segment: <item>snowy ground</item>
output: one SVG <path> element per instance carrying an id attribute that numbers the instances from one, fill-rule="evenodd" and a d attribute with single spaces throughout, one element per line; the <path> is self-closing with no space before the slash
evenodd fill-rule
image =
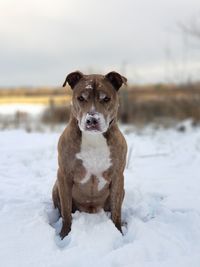
<path id="1" fill-rule="evenodd" d="M 22 130 L 0 131 L 0 253 L 0 265 L 4 267 L 59 267 L 63 266 L 72 267 L 91 266 L 104 267 L 111 266 L 115 267 L 124 266 L 144 267 L 148 266 L 155 267 L 181 267 L 200 267 L 200 129 L 188 129 L 184 134 L 173 130 L 147 130 L 140 133 L 128 133 L 126 137 L 130 150 L 128 162 L 125 174 L 125 183 L 126 193 L 123 208 L 123 221 L 128 225 L 123 227 L 124 237 L 119 233 L 105 212 L 93 215 L 76 212 L 73 216 L 72 232 L 61 242 L 56 232 L 60 226 L 60 221 L 56 222 L 57 214 L 52 208 L 51 191 L 56 176 L 57 164 L 56 146 L 59 133 L 27 133 Z"/>

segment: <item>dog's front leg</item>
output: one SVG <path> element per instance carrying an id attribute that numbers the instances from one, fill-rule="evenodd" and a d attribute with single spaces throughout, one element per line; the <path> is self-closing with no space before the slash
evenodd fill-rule
<path id="1" fill-rule="evenodd" d="M 119 180 L 118 178 L 113 180 L 111 185 L 110 198 L 111 204 L 110 202 L 111 212 L 111 218 L 113 222 L 119 231 L 122 233 L 121 224 L 121 208 L 124 196 L 124 179 L 123 175 L 122 175 Z"/>
<path id="2" fill-rule="evenodd" d="M 58 171 L 58 186 L 60 201 L 61 210 L 62 222 L 62 228 L 60 234 L 60 236 L 62 239 L 70 232 L 71 228 L 71 223 L 72 219 L 71 215 L 72 209 L 72 185 L 71 187 L 69 180 L 65 176 L 59 169 Z"/>

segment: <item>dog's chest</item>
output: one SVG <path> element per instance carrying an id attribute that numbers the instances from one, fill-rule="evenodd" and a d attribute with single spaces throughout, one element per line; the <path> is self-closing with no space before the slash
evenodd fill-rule
<path id="1" fill-rule="evenodd" d="M 81 160 L 84 167 L 86 171 L 85 177 L 79 182 L 82 184 L 84 184 L 90 181 L 91 177 L 94 176 L 98 179 L 98 190 L 100 191 L 104 187 L 107 182 L 103 177 L 103 173 L 111 166 L 110 151 L 109 147 L 107 144 L 105 137 L 101 134 L 93 134 L 85 132 L 82 132 L 82 139 L 80 152 L 76 154 L 76 157 Z"/>

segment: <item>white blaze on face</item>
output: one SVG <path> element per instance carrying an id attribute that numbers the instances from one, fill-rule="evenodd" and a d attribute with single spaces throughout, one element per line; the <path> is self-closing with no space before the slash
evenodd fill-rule
<path id="1" fill-rule="evenodd" d="M 98 190 L 100 191 L 104 187 L 107 182 L 104 178 L 103 176 L 103 172 L 107 170 L 111 166 L 110 151 L 105 138 L 101 133 L 97 134 L 92 134 L 89 132 L 82 132 L 82 136 L 81 151 L 75 155 L 77 158 L 82 160 L 83 166 L 84 166 L 86 170 L 86 174 L 84 178 L 81 182 L 83 184 L 88 182 L 92 175 L 96 176 L 98 180 Z"/>
<path id="2" fill-rule="evenodd" d="M 87 84 L 85 88 L 88 89 L 93 89 L 92 85 L 90 84 L 88 84 L 88 86 Z"/>

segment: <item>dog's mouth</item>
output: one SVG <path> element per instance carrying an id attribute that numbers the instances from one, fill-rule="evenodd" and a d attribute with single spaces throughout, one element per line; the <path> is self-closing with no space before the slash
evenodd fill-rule
<path id="1" fill-rule="evenodd" d="M 87 131 L 92 131 L 97 132 L 101 132 L 101 130 L 99 126 L 100 125 L 89 125 L 91 126 L 87 125 L 85 127 L 86 132 Z"/>
<path id="2" fill-rule="evenodd" d="M 95 123 L 97 124 L 88 124 L 90 125 L 86 124 L 85 124 L 84 128 L 81 129 L 80 127 L 80 129 L 83 131 L 85 131 L 93 133 L 102 133 L 103 132 L 101 127 L 99 123 Z"/>

